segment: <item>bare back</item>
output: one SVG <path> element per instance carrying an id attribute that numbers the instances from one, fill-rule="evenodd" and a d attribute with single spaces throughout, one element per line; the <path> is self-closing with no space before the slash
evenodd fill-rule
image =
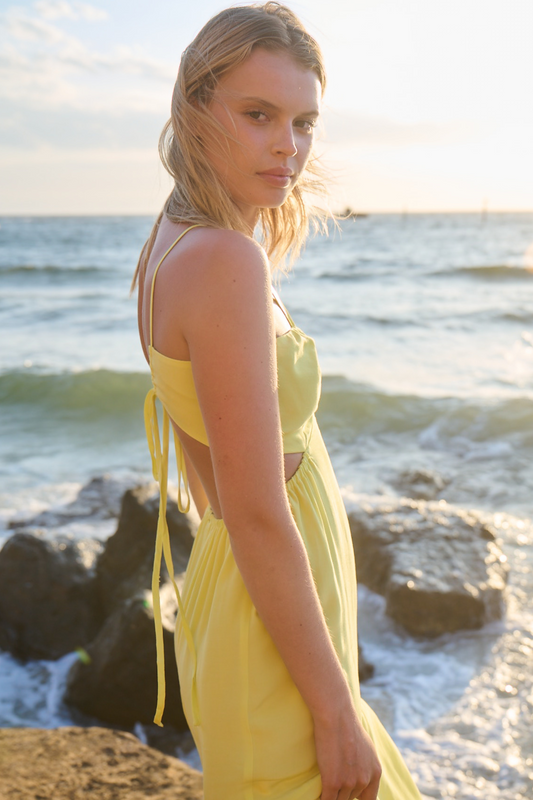
<path id="1" fill-rule="evenodd" d="M 153 301 L 153 346 L 166 357 L 179 361 L 190 362 L 191 356 L 188 342 L 181 323 L 203 301 L 194 267 L 194 258 L 202 244 L 202 239 L 211 234 L 213 229 L 198 228 L 189 232 L 166 257 L 159 270 L 155 283 Z M 191 493 L 198 512 L 202 516 L 208 504 L 219 519 L 222 515 L 215 478 L 210 448 L 184 431 L 172 419 L 172 423 L 183 446 Z M 152 284 L 156 267 L 176 240 L 189 226 L 171 222 L 163 216 L 151 254 L 145 269 L 139 278 L 138 312 L 139 332 L 145 358 L 149 363 L 150 325 L 150 301 Z M 274 328 L 276 337 L 285 335 L 290 329 L 290 323 L 278 303 L 273 303 Z M 285 480 L 289 480 L 298 468 L 302 457 L 302 453 L 285 453 L 284 458 Z"/>

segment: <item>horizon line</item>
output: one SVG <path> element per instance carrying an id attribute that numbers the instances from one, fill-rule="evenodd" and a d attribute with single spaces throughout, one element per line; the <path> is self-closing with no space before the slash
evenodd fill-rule
<path id="1" fill-rule="evenodd" d="M 488 209 L 484 208 L 472 209 L 408 209 L 382 209 L 378 210 L 366 209 L 355 210 L 351 207 L 345 206 L 343 210 L 334 212 L 335 216 L 341 217 L 348 208 L 354 216 L 387 215 L 410 216 L 429 214 L 433 215 L 458 214 L 474 214 L 486 216 L 500 214 L 533 214 L 533 208 L 526 209 L 522 208 L 516 209 Z M 93 211 L 87 212 L 0 212 L 0 219 L 17 218 L 68 218 L 101 217 L 157 217 L 159 212 L 97 212 Z"/>

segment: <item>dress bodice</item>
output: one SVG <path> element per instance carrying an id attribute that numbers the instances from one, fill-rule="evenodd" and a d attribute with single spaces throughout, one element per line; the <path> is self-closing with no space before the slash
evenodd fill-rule
<path id="1" fill-rule="evenodd" d="M 276 339 L 279 407 L 283 441 L 283 449 L 285 453 L 303 452 L 307 449 L 312 426 L 312 418 L 317 408 L 320 395 L 321 378 L 314 341 L 293 325 L 290 330 Z M 173 421 L 190 436 L 206 445 L 209 443 L 196 392 L 191 362 L 173 359 L 163 355 L 150 344 L 150 362 L 152 382 L 155 393 Z"/>

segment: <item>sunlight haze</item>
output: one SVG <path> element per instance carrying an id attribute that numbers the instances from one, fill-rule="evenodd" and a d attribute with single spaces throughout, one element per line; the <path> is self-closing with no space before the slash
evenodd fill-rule
<path id="1" fill-rule="evenodd" d="M 533 7 L 531 0 L 402 0 L 305 1 L 288 3 L 322 45 L 326 62 L 328 82 L 317 146 L 334 178 L 331 205 L 336 210 L 348 205 L 362 211 L 529 210 L 533 209 L 533 106 L 531 102 Z M 0 48 L 0 214 L 124 214 L 157 212 L 169 190 L 169 180 L 157 157 L 157 137 L 168 115 L 171 92 L 181 53 L 203 24 L 227 4 L 208 0 L 191 3 L 53 0 L 10 2 L 0 1 L 0 22 L 3 32 Z"/>

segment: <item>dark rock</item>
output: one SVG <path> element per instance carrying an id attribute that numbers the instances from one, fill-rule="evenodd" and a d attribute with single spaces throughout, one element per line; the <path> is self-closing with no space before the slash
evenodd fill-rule
<path id="1" fill-rule="evenodd" d="M 117 532 L 107 540 L 104 550 L 98 559 L 97 572 L 101 603 L 107 614 L 127 599 L 151 587 L 151 578 L 159 504 L 159 496 L 155 491 L 155 484 L 147 484 L 127 491 L 123 496 Z M 196 527 L 194 517 L 180 513 L 176 502 L 169 498 L 167 506 L 167 517 L 174 567 L 177 573 L 185 570 L 194 540 L 194 534 Z M 163 566 L 162 579 L 166 577 L 166 570 Z"/>
<path id="2" fill-rule="evenodd" d="M 95 635 L 102 621 L 95 580 L 95 562 L 102 545 L 96 540 L 74 541 L 59 538 L 49 542 L 36 532 L 19 532 L 11 537 L 0 552 L 0 647 L 23 660 L 33 658 L 56 659 L 78 647 L 86 645 Z"/>
<path id="3" fill-rule="evenodd" d="M 374 665 L 367 661 L 364 655 L 360 645 L 358 645 L 358 663 L 359 681 L 363 682 L 373 677 L 375 669 Z"/>
<path id="4" fill-rule="evenodd" d="M 109 723 L 131 726 L 137 722 L 152 723 L 156 706 L 156 658 L 154 625 L 150 594 L 146 593 L 145 598 L 135 597 L 116 609 L 106 621 L 95 640 L 86 649 L 88 657 L 75 663 L 69 673 L 65 701 L 86 714 Z M 167 699 L 163 721 L 182 731 L 187 728 L 181 705 L 173 639 L 176 603 L 172 585 L 168 583 L 161 588 L 163 612 Z"/>
<path id="5" fill-rule="evenodd" d="M 69 503 L 53 508 L 48 509 L 30 518 L 16 518 L 8 523 L 9 529 L 17 529 L 29 527 L 54 528 L 76 521 L 90 518 L 96 520 L 110 519 L 118 516 L 125 487 L 124 482 L 107 475 L 103 475 L 94 478 L 80 490 L 75 500 Z"/>
<path id="6" fill-rule="evenodd" d="M 193 753 L 196 747 L 193 737 L 189 730 L 184 731 L 180 731 L 168 724 L 163 727 L 153 724 L 145 724 L 135 726 L 135 732 L 139 731 L 141 740 L 149 746 L 166 754 L 178 758 L 188 755 L 188 761 L 193 756 L 194 761 L 200 759 L 196 752 L 196 759 Z"/>
<path id="7" fill-rule="evenodd" d="M 152 610 L 151 584 L 159 501 L 154 484 L 147 484 L 127 491 L 124 495 L 117 532 L 107 540 L 96 566 L 99 601 L 107 619 L 94 641 L 86 648 L 89 658 L 76 663 L 69 673 L 66 701 L 87 714 L 110 723 L 130 726 L 136 722 L 151 723 L 155 712 L 157 684 L 154 623 Z M 168 579 L 166 568 L 161 566 L 161 596 L 163 609 L 167 698 L 164 720 L 180 730 L 186 729 L 181 703 L 174 651 L 173 635 L 177 606 L 174 590 Z M 182 514 L 173 500 L 168 498 L 167 516 L 173 563 L 178 582 L 182 580 L 194 540 L 195 516 Z"/>
<path id="8" fill-rule="evenodd" d="M 416 499 L 433 500 L 447 487 L 449 481 L 445 480 L 440 474 L 432 470 L 422 469 L 407 469 L 399 473 L 392 482 L 395 488 L 399 490 L 403 495 Z"/>
<path id="9" fill-rule="evenodd" d="M 453 507 L 442 500 L 434 502 L 361 496 L 349 515 L 356 560 L 358 580 L 387 599 L 386 612 L 414 635 L 437 636 L 448 631 L 479 628 L 486 623 L 501 618 L 503 613 L 508 566 L 495 536 L 492 516 Z"/>
<path id="10" fill-rule="evenodd" d="M 88 728 L 64 728 L 48 730 L 16 728 L 0 730 L 0 744 L 2 775 L 0 797 L 21 800 L 103 800 L 144 800 L 149 797 L 159 800 L 202 800 L 202 775 L 176 759 L 164 755 L 143 744 L 131 733 L 93 727 Z"/>

